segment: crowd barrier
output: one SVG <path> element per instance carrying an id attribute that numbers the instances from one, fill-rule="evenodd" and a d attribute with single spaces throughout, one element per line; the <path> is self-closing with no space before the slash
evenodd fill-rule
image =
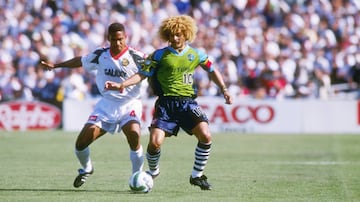
<path id="1" fill-rule="evenodd" d="M 208 115 L 211 131 L 215 133 L 230 132 L 242 134 L 248 133 L 249 134 L 360 134 L 360 101 L 356 100 L 284 100 L 280 101 L 270 100 L 237 100 L 231 105 L 226 105 L 221 97 L 200 97 L 197 100 L 204 112 Z M 41 102 L 12 101 L 12 102 L 0 103 L 0 130 L 40 130 L 57 129 L 61 125 L 62 130 L 67 131 L 80 131 L 87 119 L 98 99 L 83 100 L 85 101 L 67 100 L 64 101 L 62 111 L 51 105 Z M 147 99 L 143 101 L 142 128 L 144 134 L 148 133 L 147 129 L 151 121 L 154 108 L 155 99 Z"/>
<path id="2" fill-rule="evenodd" d="M 335 100 L 331 101 L 313 100 L 284 100 L 280 101 L 270 100 L 237 100 L 231 105 L 224 104 L 224 99 L 220 97 L 216 98 L 199 97 L 197 100 L 200 105 L 209 118 L 211 131 L 217 133 L 225 132 L 246 133 L 265 133 L 304 134 L 308 133 L 333 134 L 360 134 L 360 102 L 356 100 Z M 63 129 L 67 131 L 76 131 L 80 130 L 87 118 L 97 100 L 78 101 L 70 100 L 65 100 L 63 107 Z M 155 99 L 143 100 L 142 128 L 147 132 L 147 128 L 151 122 Z"/>

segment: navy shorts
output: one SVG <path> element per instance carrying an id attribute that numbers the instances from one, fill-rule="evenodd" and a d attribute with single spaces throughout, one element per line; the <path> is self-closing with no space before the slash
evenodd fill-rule
<path id="1" fill-rule="evenodd" d="M 191 131 L 198 123 L 203 122 L 207 122 L 208 124 L 208 119 L 205 113 L 201 109 L 197 102 L 193 98 L 181 97 L 159 97 L 155 104 L 155 110 L 153 119 L 150 128 L 158 128 L 163 130 L 169 134 L 176 136 L 180 128 L 189 134 L 192 135 Z"/>

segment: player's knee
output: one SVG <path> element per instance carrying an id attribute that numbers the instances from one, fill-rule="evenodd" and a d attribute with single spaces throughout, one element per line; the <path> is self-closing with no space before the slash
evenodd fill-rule
<path id="1" fill-rule="evenodd" d="M 148 145 L 147 150 L 149 153 L 156 153 L 159 149 L 160 151 L 161 146 L 162 145 L 156 142 L 150 141 Z"/>
<path id="2" fill-rule="evenodd" d="M 210 133 L 203 133 L 201 134 L 200 134 L 197 136 L 199 141 L 203 143 L 211 143 L 212 139 L 212 137 Z"/>

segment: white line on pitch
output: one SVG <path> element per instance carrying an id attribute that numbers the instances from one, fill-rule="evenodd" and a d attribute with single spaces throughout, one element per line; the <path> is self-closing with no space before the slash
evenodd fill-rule
<path id="1" fill-rule="evenodd" d="M 360 162 L 344 161 L 277 161 L 275 162 L 268 162 L 271 164 L 275 164 L 292 165 L 359 165 L 360 163 Z"/>

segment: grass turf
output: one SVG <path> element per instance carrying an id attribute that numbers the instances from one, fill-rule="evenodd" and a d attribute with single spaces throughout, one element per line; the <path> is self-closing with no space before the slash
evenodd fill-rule
<path id="1" fill-rule="evenodd" d="M 205 171 L 214 190 L 208 191 L 203 191 L 189 184 L 189 176 L 192 169 L 196 139 L 183 133 L 176 137 L 167 138 L 162 147 L 161 165 L 161 174 L 155 181 L 154 189 L 149 194 L 134 194 L 129 190 L 128 181 L 130 174 L 130 166 L 128 145 L 123 135 L 106 135 L 91 145 L 91 155 L 95 168 L 95 172 L 82 187 L 78 189 L 71 187 L 79 166 L 73 151 L 74 143 L 77 133 L 72 133 L 60 131 L 26 132 L 9 132 L 1 131 L 0 136 L 0 201 L 34 201 L 38 202 L 47 201 L 154 201 L 208 201 L 292 201 L 360 201 L 360 159 L 359 135 L 249 135 L 229 133 L 225 134 L 213 134 L 213 140 L 212 153 Z M 141 139 L 145 150 L 148 139 L 147 134 Z M 145 160 L 145 170 L 147 165 Z"/>

